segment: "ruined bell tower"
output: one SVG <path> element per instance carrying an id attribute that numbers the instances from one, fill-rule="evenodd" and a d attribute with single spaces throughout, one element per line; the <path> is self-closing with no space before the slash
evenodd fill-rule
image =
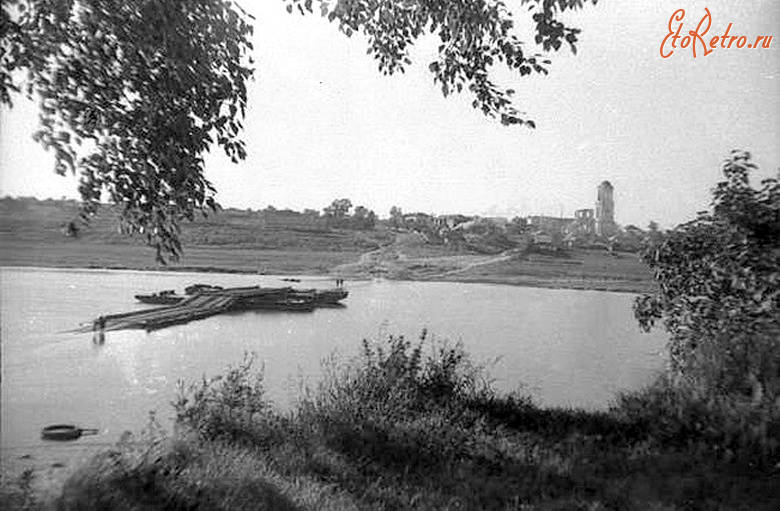
<path id="1" fill-rule="evenodd" d="M 597 191 L 596 212 L 596 235 L 602 237 L 608 237 L 615 233 L 616 229 L 614 217 L 614 210 L 613 187 L 609 181 L 603 181 L 598 187 Z"/>

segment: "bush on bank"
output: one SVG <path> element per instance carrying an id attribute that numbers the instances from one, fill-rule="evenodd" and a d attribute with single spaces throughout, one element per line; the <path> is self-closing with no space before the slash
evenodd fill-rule
<path id="1" fill-rule="evenodd" d="M 736 456 L 726 460 L 699 446 L 671 441 L 642 422 L 652 409 L 633 415 L 538 408 L 526 397 L 496 394 L 484 369 L 473 364 L 461 347 L 431 340 L 425 333 L 413 341 L 397 336 L 363 344 L 360 356 L 349 362 L 330 361 L 321 384 L 305 393 L 291 412 L 278 412 L 265 400 L 261 376 L 253 370 L 251 357 L 222 376 L 183 388 L 174 405 L 178 420 L 171 436 L 152 426 L 143 438 L 125 442 L 90 462 L 69 480 L 59 505 L 61 509 L 283 509 L 673 509 L 695 502 L 705 508 L 749 506 L 753 509 L 773 509 L 777 501 L 776 468 Z"/>
<path id="2" fill-rule="evenodd" d="M 670 372 L 645 394 L 642 406 L 652 410 L 651 417 L 658 417 L 678 435 L 717 444 L 725 453 L 740 449 L 773 457 L 778 451 L 780 436 L 780 275 L 780 182 L 775 178 L 763 180 L 757 189 L 750 185 L 749 174 L 756 169 L 749 153 L 734 150 L 722 167 L 726 180 L 718 184 L 713 193 L 712 210 L 666 233 L 661 241 L 646 248 L 644 258 L 654 271 L 659 290 L 636 301 L 635 312 L 641 326 L 648 329 L 660 321 L 669 335 Z M 630 409 L 635 408 L 639 401 L 634 397 L 624 403 Z"/>

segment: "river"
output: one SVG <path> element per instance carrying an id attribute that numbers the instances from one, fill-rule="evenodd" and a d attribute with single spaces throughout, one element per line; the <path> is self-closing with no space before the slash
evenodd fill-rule
<path id="1" fill-rule="evenodd" d="M 164 419 L 171 417 L 171 403 L 180 380 L 191 382 L 214 375 L 240 362 L 246 352 L 255 353 L 263 370 L 268 397 L 279 407 L 288 406 L 299 394 L 302 381 L 314 385 L 321 373 L 322 361 L 334 355 L 344 360 L 359 353 L 360 339 L 378 339 L 394 333 L 416 338 L 424 328 L 437 339 L 462 343 L 475 362 L 485 363 L 498 389 L 505 391 L 521 389 L 543 405 L 605 409 L 618 391 L 636 389 L 649 382 L 665 363 L 663 333 L 642 334 L 631 314 L 632 294 L 543 289 L 495 285 L 389 281 L 346 282 L 350 294 L 343 309 L 319 309 L 311 313 L 253 312 L 222 315 L 149 333 L 142 331 L 107 332 L 104 345 L 93 344 L 92 335 L 68 332 L 100 315 L 149 307 L 136 303 L 132 295 L 205 283 L 227 286 L 264 285 L 278 287 L 286 284 L 279 277 L 251 275 L 21 268 L 1 268 L 2 285 L 2 446 L 6 449 L 40 445 L 40 428 L 51 423 L 72 423 L 101 430 L 99 437 L 85 437 L 82 442 L 115 441 L 124 430 L 136 431 L 144 425 L 151 409 Z M 333 281 L 320 278 L 304 278 L 299 287 L 329 287 Z"/>

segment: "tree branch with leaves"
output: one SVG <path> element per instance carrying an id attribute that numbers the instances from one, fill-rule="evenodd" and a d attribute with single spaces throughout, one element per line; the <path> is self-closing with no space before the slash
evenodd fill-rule
<path id="1" fill-rule="evenodd" d="M 340 30 L 348 36 L 360 32 L 367 40 L 369 53 L 378 61 L 378 70 L 386 75 L 404 71 L 406 66 L 412 64 L 409 51 L 416 41 L 425 35 L 435 35 L 440 41 L 437 59 L 428 66 L 444 96 L 465 91 L 471 94 L 473 107 L 506 125 L 525 125 L 534 129 L 536 123 L 516 108 L 511 98 L 516 91 L 498 86 L 491 76 L 494 66 L 500 64 L 524 77 L 533 73 L 547 74 L 550 61 L 544 54 L 527 52 L 527 46 L 514 33 L 512 13 L 504 2 L 495 0 L 286 0 L 288 12 L 312 13 L 316 10 L 331 22 L 337 22 Z M 560 19 L 560 14 L 567 10 L 580 9 L 588 2 L 596 4 L 597 0 L 520 0 L 520 6 L 527 7 L 535 23 L 535 42 L 546 52 L 559 50 L 565 42 L 575 54 L 580 29 L 566 25 Z"/>
<path id="2" fill-rule="evenodd" d="M 251 76 L 251 18 L 231 2 L 219 0 L 171 2 L 136 0 L 117 2 L 106 0 L 9 0 L 2 7 L 2 70 L 0 74 L 0 100 L 11 105 L 11 92 L 22 92 L 39 103 L 40 127 L 33 137 L 54 154 L 56 173 L 79 172 L 84 217 L 94 214 L 104 195 L 119 208 L 123 232 L 141 233 L 156 250 L 158 261 L 181 254 L 179 222 L 193 219 L 197 213 L 216 210 L 215 190 L 204 174 L 203 153 L 215 143 L 235 162 L 246 156 L 245 143 L 239 138 L 247 102 L 246 82 Z"/>
<path id="3" fill-rule="evenodd" d="M 0 11 L 0 103 L 11 106 L 13 93 L 23 93 L 40 104 L 40 128 L 33 137 L 54 154 L 56 173 L 78 172 L 83 217 L 88 220 L 105 198 L 119 209 L 121 229 L 128 234 L 141 234 L 156 251 L 158 261 L 175 260 L 181 255 L 180 224 L 217 209 L 216 190 L 205 176 L 203 154 L 216 144 L 235 162 L 246 158 L 246 147 L 240 137 L 247 105 L 247 81 L 252 77 L 252 17 L 237 4 L 228 0 L 123 0 L 5 0 Z M 428 66 L 444 95 L 466 91 L 473 96 L 473 107 L 505 124 L 535 127 L 535 123 L 513 105 L 512 90 L 499 87 L 491 76 L 499 63 L 522 76 L 548 72 L 549 61 L 540 53 L 531 54 L 513 32 L 514 23 L 508 7 L 499 0 L 286 0 L 289 11 L 314 12 L 315 8 L 349 36 L 359 31 L 367 38 L 368 52 L 378 60 L 380 72 L 391 74 L 411 64 L 409 49 L 423 34 L 433 34 L 441 40 L 437 59 Z M 535 43 L 545 51 L 558 50 L 566 43 L 575 52 L 579 30 L 559 21 L 560 13 L 597 0 L 520 0 L 519 6 L 528 7 L 536 24 Z"/>

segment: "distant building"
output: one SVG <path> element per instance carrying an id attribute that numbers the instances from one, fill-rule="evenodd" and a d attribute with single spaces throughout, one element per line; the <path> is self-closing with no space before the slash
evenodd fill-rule
<path id="1" fill-rule="evenodd" d="M 563 232 L 570 229 L 575 222 L 575 218 L 568 218 L 537 215 L 534 215 L 527 217 L 528 226 L 534 231 Z"/>
<path id="2" fill-rule="evenodd" d="M 557 247 L 562 246 L 586 246 L 595 242 L 597 237 L 603 241 L 613 238 L 618 234 L 619 228 L 615 221 L 614 189 L 609 181 L 603 181 L 597 188 L 597 200 L 594 209 L 580 209 L 576 210 L 573 218 L 539 215 L 531 215 L 525 218 L 514 218 L 511 224 L 516 232 L 520 230 L 525 231 L 527 225 L 527 233 L 540 235 L 531 241 L 541 246 L 547 245 L 547 235 L 553 238 L 552 244 Z"/>
<path id="3" fill-rule="evenodd" d="M 501 230 L 505 231 L 509 222 L 508 218 L 502 217 L 485 217 L 477 219 L 481 222 L 489 224 L 500 229 Z"/>
<path id="4" fill-rule="evenodd" d="M 532 238 L 535 245 L 543 247 L 552 247 L 553 243 L 553 236 L 543 231 L 538 232 L 534 233 Z"/>
<path id="5" fill-rule="evenodd" d="M 443 215 L 436 217 L 434 221 L 436 226 L 440 228 L 452 229 L 461 224 L 471 220 L 471 218 L 464 215 L 458 214 L 452 214 L 448 215 Z"/>
<path id="6" fill-rule="evenodd" d="M 604 181 L 598 186 L 597 195 L 595 219 L 595 223 L 596 235 L 600 237 L 609 237 L 617 231 L 614 217 L 615 209 L 613 195 L 614 188 L 609 181 Z"/>
<path id="7" fill-rule="evenodd" d="M 581 209 L 575 211 L 575 220 L 573 228 L 573 234 L 578 237 L 586 237 L 594 235 L 596 231 L 596 222 L 593 209 Z"/>
<path id="8" fill-rule="evenodd" d="M 550 233 L 543 231 L 537 231 L 532 236 L 532 242 L 535 247 L 545 250 L 557 251 L 562 247 L 564 236 L 559 232 L 554 232 Z"/>
<path id="9" fill-rule="evenodd" d="M 435 226 L 435 218 L 429 214 L 418 212 L 416 213 L 409 213 L 403 214 L 403 226 L 408 229 L 415 230 L 420 232 L 429 230 Z"/>

